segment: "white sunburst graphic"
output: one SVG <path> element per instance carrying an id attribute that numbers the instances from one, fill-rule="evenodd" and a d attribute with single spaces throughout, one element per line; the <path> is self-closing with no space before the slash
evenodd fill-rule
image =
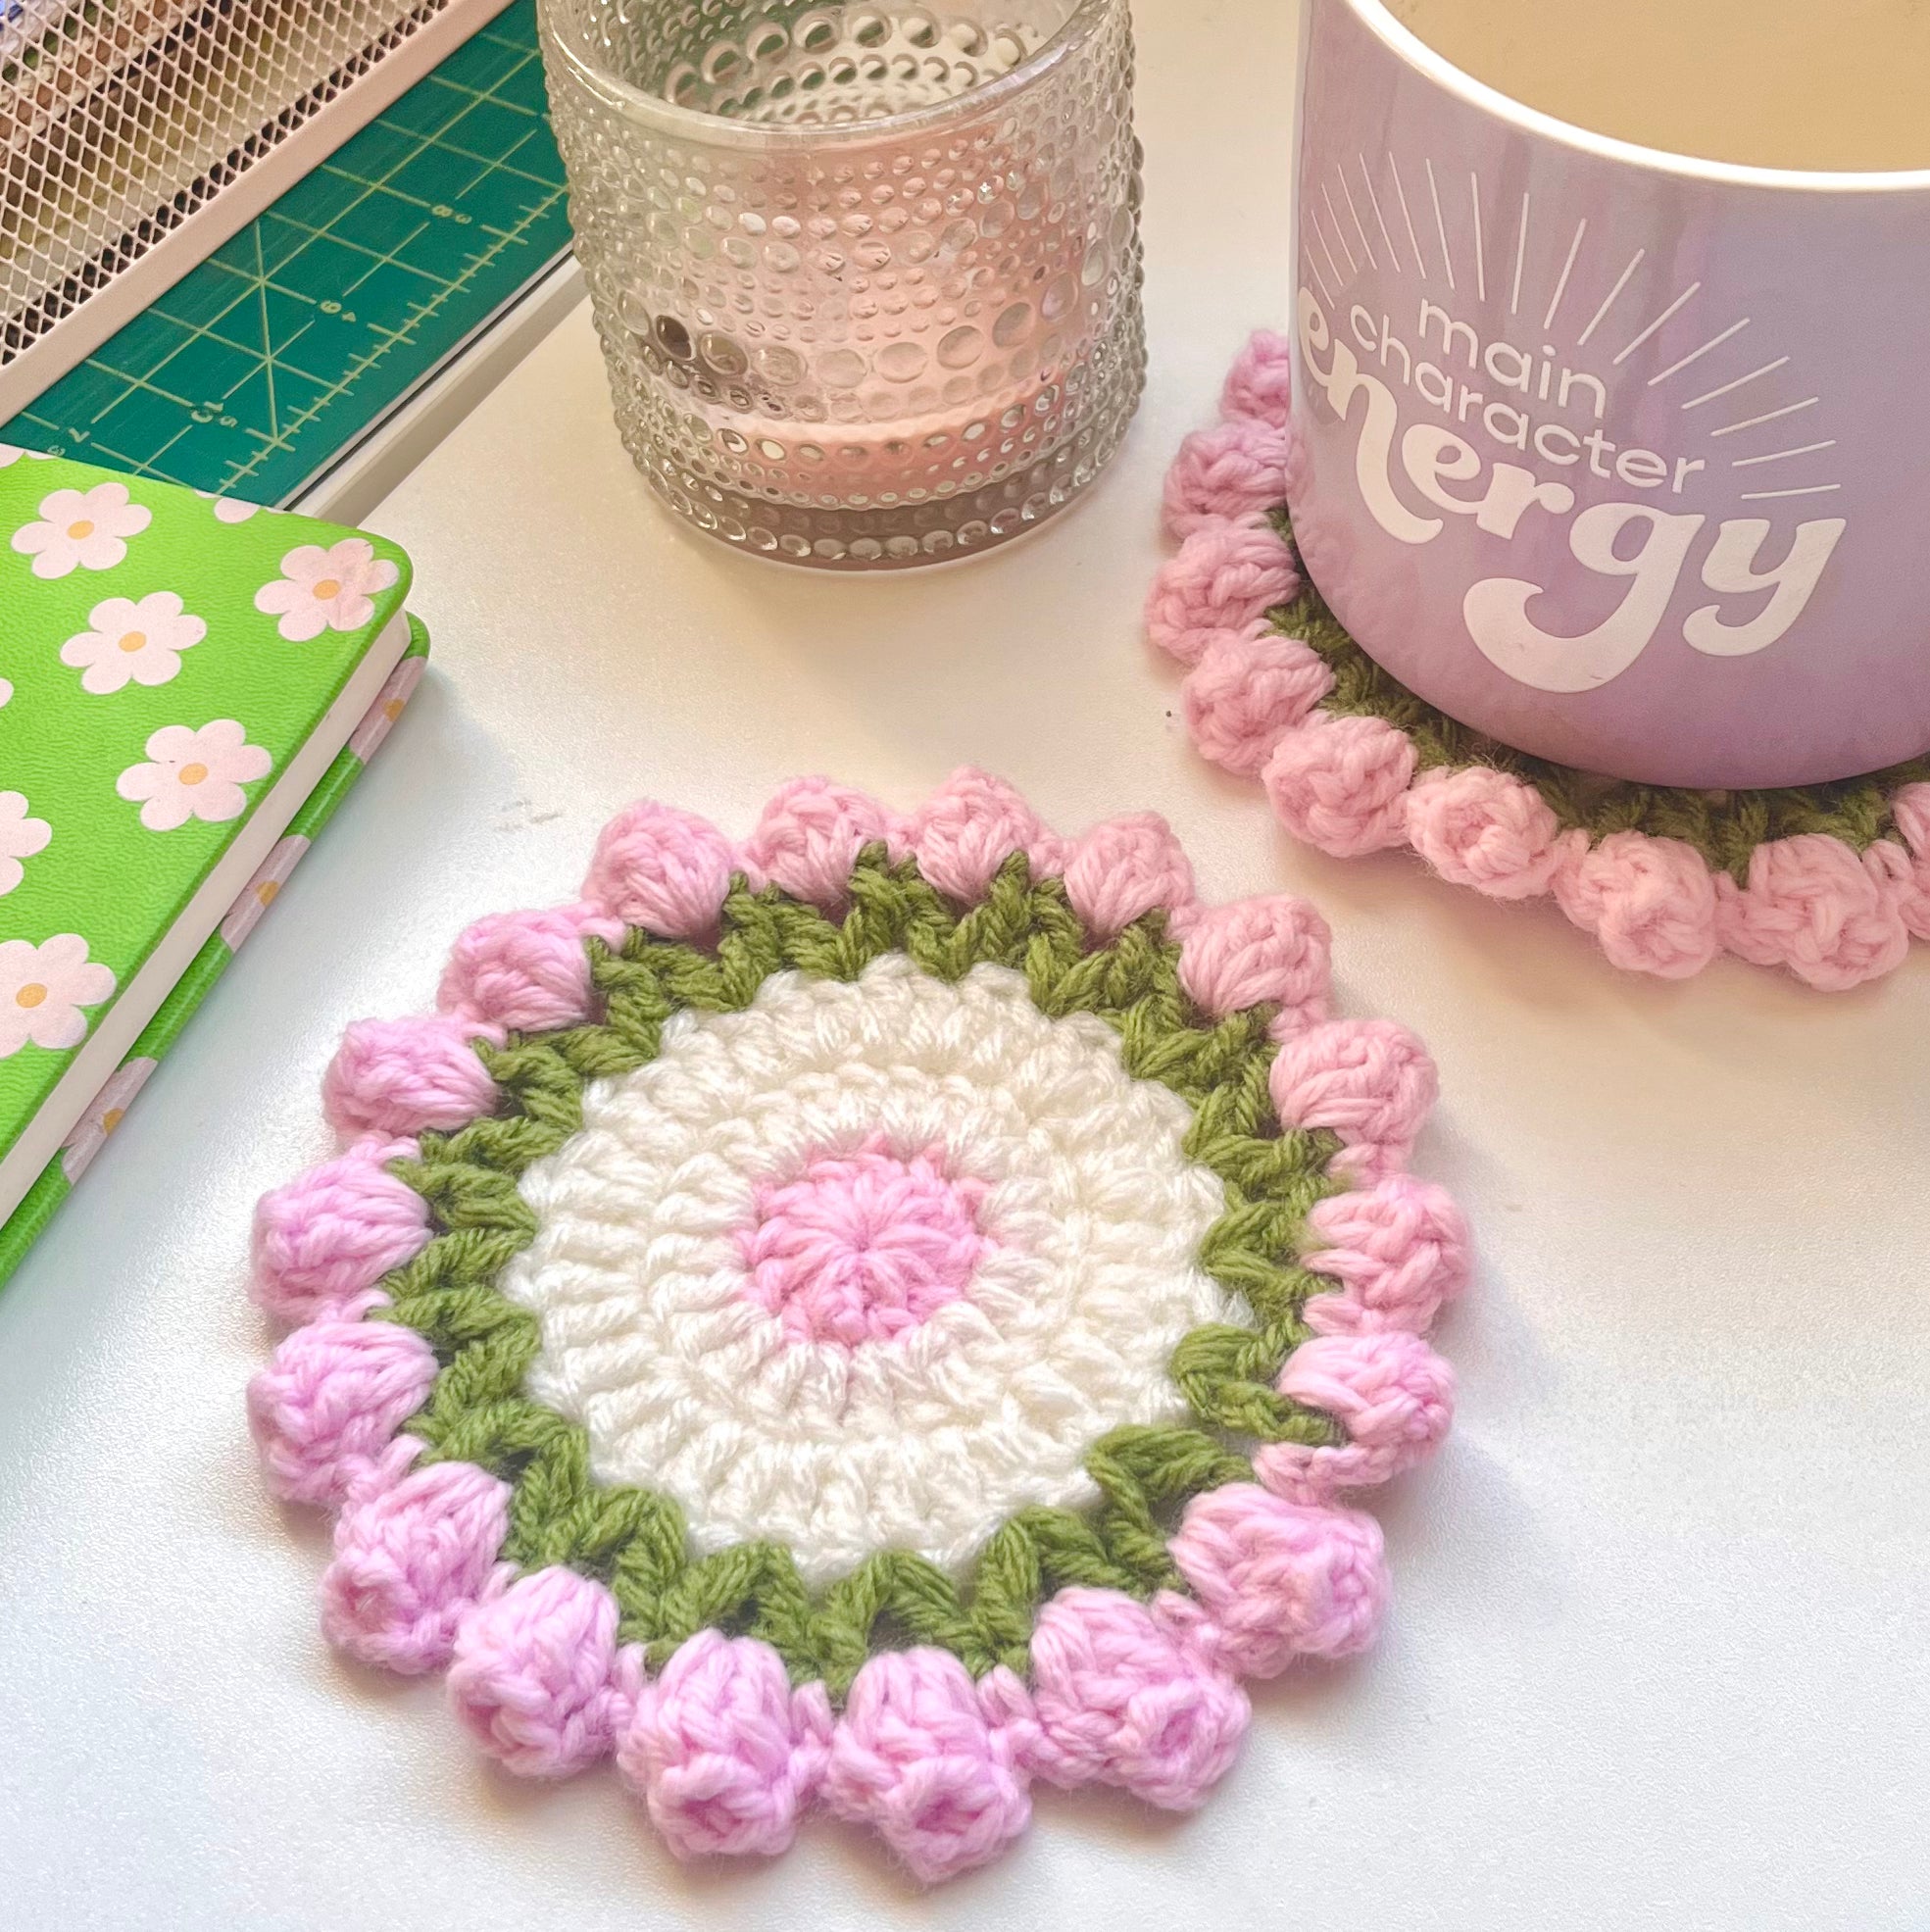
<path id="1" fill-rule="evenodd" d="M 1788 354 L 1748 363 L 1749 316 L 1728 322 L 1677 355 L 1664 345 L 1683 339 L 1705 286 L 1694 279 L 1645 322 L 1626 314 L 1625 296 L 1648 254 L 1637 247 L 1610 279 L 1593 274 L 1586 216 L 1559 229 L 1553 247 L 1540 245 L 1531 191 L 1504 210 L 1494 206 L 1474 170 L 1462 179 L 1426 158 L 1405 170 L 1391 150 L 1374 167 L 1362 152 L 1318 169 L 1302 197 L 1301 272 L 1332 311 L 1368 268 L 1487 299 L 1491 257 L 1499 241 L 1498 287 L 1508 288 L 1509 316 L 1535 318 L 1538 289 L 1549 290 L 1538 315 L 1548 358 L 1560 354 L 1555 340 L 1558 319 L 1585 286 L 1606 287 L 1572 344 L 1576 351 L 1629 330 L 1608 366 L 1618 370 L 1645 351 L 1667 362 L 1645 379 L 1648 390 L 1670 385 L 1691 391 L 1678 404 L 1686 429 L 1710 445 L 1707 468 L 1731 473 L 1743 504 L 1827 498 L 1844 487 L 1816 471 L 1838 439 L 1812 432 L 1821 395 L 1804 394 Z"/>
<path id="2" fill-rule="evenodd" d="M 1481 538 L 1449 545 L 1434 568 L 1436 595 L 1453 593 L 1467 639 L 1510 679 L 1546 692 L 1582 693 L 1613 681 L 1664 632 L 1707 658 L 1748 658 L 1783 640 L 1803 616 L 1845 531 L 1820 394 L 1809 391 L 1793 357 L 1752 337 L 1752 317 L 1720 314 L 1701 279 L 1660 287 L 1648 249 L 1605 245 L 1604 227 L 1522 189 L 1495 195 L 1477 171 L 1388 152 L 1306 161 L 1298 199 L 1301 366 L 1353 441 L 1351 468 L 1363 505 L 1382 535 L 1411 555 L 1459 525 Z"/>

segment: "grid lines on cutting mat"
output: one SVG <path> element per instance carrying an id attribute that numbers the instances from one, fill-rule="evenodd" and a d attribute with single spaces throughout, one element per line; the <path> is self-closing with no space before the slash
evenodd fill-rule
<path id="1" fill-rule="evenodd" d="M 349 141 L 0 431 L 0 438 L 210 490 L 273 503 L 288 497 L 568 245 L 563 170 L 549 128 L 531 0 L 518 0 Z"/>

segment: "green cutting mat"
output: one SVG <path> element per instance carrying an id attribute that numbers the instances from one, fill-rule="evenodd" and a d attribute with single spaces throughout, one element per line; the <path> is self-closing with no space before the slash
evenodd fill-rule
<path id="1" fill-rule="evenodd" d="M 549 127 L 532 0 L 516 0 L 380 116 L 10 422 L 0 424 L 1 440 L 268 504 L 283 503 L 569 246 L 563 168 Z"/>

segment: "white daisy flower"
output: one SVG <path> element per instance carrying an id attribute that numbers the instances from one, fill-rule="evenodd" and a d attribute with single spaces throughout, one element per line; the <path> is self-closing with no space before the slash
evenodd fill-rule
<path id="1" fill-rule="evenodd" d="M 75 1047 L 85 1036 L 89 1021 L 80 1009 L 107 1001 L 117 988 L 114 973 L 102 964 L 88 961 L 87 940 L 70 932 L 52 937 L 37 945 L 21 938 L 0 942 L 0 1058 L 11 1056 L 28 1041 L 48 1051 Z"/>
<path id="2" fill-rule="evenodd" d="M 222 718 L 195 730 L 181 724 L 160 727 L 145 744 L 151 763 L 137 764 L 121 772 L 116 789 L 122 798 L 141 802 L 140 822 L 152 831 L 169 831 L 195 819 L 218 823 L 239 817 L 248 805 L 242 786 L 267 775 L 272 765 L 268 751 L 247 742 L 244 727 L 235 720 Z"/>
<path id="3" fill-rule="evenodd" d="M 71 638 L 61 647 L 61 661 L 72 668 L 82 668 L 81 688 L 92 695 L 114 693 L 131 681 L 144 686 L 160 685 L 173 678 L 179 670 L 179 653 L 202 641 L 207 631 L 204 619 L 184 612 L 181 598 L 173 592 L 156 591 L 138 600 L 118 597 L 101 601 L 88 613 L 91 628 Z"/>
<path id="4" fill-rule="evenodd" d="M 364 538 L 350 536 L 325 549 L 317 545 L 300 545 L 280 560 L 284 576 L 264 586 L 254 598 L 257 610 L 281 618 L 276 629 L 283 638 L 297 642 L 311 641 L 326 628 L 351 631 L 369 622 L 373 613 L 372 595 L 395 584 L 399 573 L 393 562 L 375 557 L 371 545 Z"/>
<path id="5" fill-rule="evenodd" d="M 39 505 L 40 520 L 29 522 L 14 532 L 10 546 L 18 553 L 33 557 L 32 573 L 41 578 L 59 578 L 78 568 L 97 570 L 119 566 L 126 554 L 126 539 L 148 527 L 152 514 L 144 507 L 130 502 L 125 484 L 107 480 L 85 491 L 69 488 L 54 490 Z"/>
<path id="6" fill-rule="evenodd" d="M 28 803 L 25 795 L 17 791 L 0 791 L 0 894 L 11 893 L 21 882 L 25 872 L 21 861 L 43 850 L 51 839 L 51 827 L 46 820 L 28 816 Z"/>

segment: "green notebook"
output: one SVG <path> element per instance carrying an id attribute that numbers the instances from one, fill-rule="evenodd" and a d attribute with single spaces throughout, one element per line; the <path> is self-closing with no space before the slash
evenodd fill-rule
<path id="1" fill-rule="evenodd" d="M 393 720 L 419 673 L 427 639 L 403 609 L 411 575 L 407 556 L 387 541 L 319 521 L 0 445 L 0 1279 L 34 1236 Z"/>

